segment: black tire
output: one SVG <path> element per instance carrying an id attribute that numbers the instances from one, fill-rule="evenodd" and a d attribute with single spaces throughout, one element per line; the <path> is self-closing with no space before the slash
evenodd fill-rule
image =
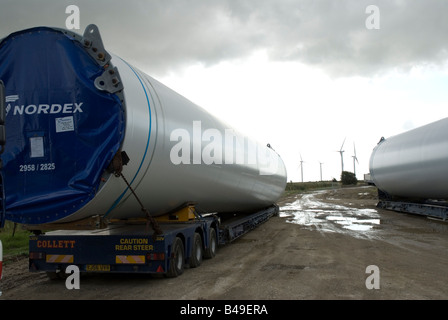
<path id="1" fill-rule="evenodd" d="M 192 252 L 190 260 L 190 267 L 193 268 L 198 267 L 202 263 L 203 255 L 202 239 L 199 233 L 195 233 L 193 239 L 193 245 Z"/>
<path id="2" fill-rule="evenodd" d="M 169 269 L 167 273 L 167 277 L 176 277 L 182 274 L 184 270 L 184 246 L 182 240 L 178 237 L 176 237 L 172 245 L 172 256 L 170 260 L 170 264 Z"/>
<path id="3" fill-rule="evenodd" d="M 204 257 L 208 259 L 215 257 L 217 249 L 217 237 L 215 228 L 210 228 L 208 245 L 209 244 L 208 248 L 206 249 L 204 253 Z"/>

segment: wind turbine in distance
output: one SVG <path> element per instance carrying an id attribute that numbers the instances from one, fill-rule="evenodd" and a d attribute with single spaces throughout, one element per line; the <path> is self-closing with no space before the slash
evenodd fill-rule
<path id="1" fill-rule="evenodd" d="M 319 161 L 320 167 L 320 181 L 324 181 L 322 179 L 322 164 L 324 163 L 320 162 Z"/>
<path id="2" fill-rule="evenodd" d="M 355 161 L 359 164 L 359 162 L 357 158 L 356 153 L 355 142 L 354 145 L 354 155 L 352 156 L 353 158 L 353 160 L 354 174 L 356 178 L 356 174 Z"/>
<path id="3" fill-rule="evenodd" d="M 344 138 L 343 144 L 341 146 L 340 150 L 336 152 L 339 152 L 341 156 L 341 167 L 342 169 L 341 174 L 344 170 L 343 155 L 344 150 L 342 150 L 343 148 L 343 146 L 345 142 L 346 138 Z"/>
<path id="4" fill-rule="evenodd" d="M 301 174 L 301 181 L 303 184 L 303 162 L 301 154 L 300 155 L 300 160 L 301 158 L 300 162 Z"/>

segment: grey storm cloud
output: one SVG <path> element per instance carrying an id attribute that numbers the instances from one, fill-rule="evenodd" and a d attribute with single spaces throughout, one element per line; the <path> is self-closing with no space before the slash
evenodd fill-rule
<path id="1" fill-rule="evenodd" d="M 81 32 L 89 23 L 98 24 L 106 47 L 126 60 L 152 74 L 161 75 L 197 63 L 211 65 L 224 61 L 246 57 L 258 50 L 266 50 L 270 59 L 277 61 L 296 61 L 319 68 L 333 77 L 346 76 L 370 76 L 396 69 L 405 71 L 416 65 L 445 65 L 448 57 L 448 43 L 445 39 L 448 32 L 448 20 L 445 16 L 448 11 L 448 2 L 436 0 L 387 0 L 379 1 L 357 0 L 326 1 L 322 0 L 224 0 L 216 1 L 194 0 L 149 1 L 139 0 L 60 1 L 2 0 L 0 7 L 0 38 L 20 29 L 43 25 L 65 27 L 66 14 L 64 9 L 71 3 L 80 8 Z M 372 4 L 379 8 L 380 29 L 367 29 L 365 23 L 370 14 L 366 12 L 366 7 Z"/>

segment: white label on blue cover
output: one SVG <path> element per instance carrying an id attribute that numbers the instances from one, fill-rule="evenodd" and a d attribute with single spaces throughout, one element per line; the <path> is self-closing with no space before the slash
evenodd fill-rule
<path id="1" fill-rule="evenodd" d="M 57 133 L 62 132 L 74 131 L 74 123 L 73 116 L 67 116 L 69 117 L 57 118 L 55 119 L 56 123 L 56 131 Z"/>
<path id="2" fill-rule="evenodd" d="M 44 156 L 44 152 L 43 137 L 32 137 L 30 138 L 31 154 L 31 158 L 39 157 L 43 157 Z"/>

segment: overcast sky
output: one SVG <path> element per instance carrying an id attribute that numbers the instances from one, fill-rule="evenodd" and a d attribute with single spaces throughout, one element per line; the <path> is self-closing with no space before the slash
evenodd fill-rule
<path id="1" fill-rule="evenodd" d="M 0 38 L 18 30 L 36 26 L 66 27 L 66 7 L 72 3 L 80 8 L 80 34 L 91 22 L 99 26 L 106 48 L 146 73 L 154 77 L 238 129 L 264 143 L 270 143 L 286 163 L 289 180 L 300 181 L 300 154 L 304 161 L 304 181 L 320 180 L 319 162 L 323 163 L 323 179 L 340 178 L 341 160 L 338 151 L 345 138 L 344 169 L 353 171 L 354 144 L 358 159 L 356 172 L 359 180 L 368 172 L 368 163 L 371 152 L 379 140 L 446 117 L 448 97 L 448 40 L 448 2 L 432 0 L 337 1 L 309 0 L 250 0 L 218 1 L 180 0 L 166 1 L 136 0 L 68 1 L 42 0 L 38 1 L 0 0 Z M 365 13 L 370 4 L 379 9 L 378 29 L 367 29 L 365 21 L 372 22 L 372 12 Z"/>

